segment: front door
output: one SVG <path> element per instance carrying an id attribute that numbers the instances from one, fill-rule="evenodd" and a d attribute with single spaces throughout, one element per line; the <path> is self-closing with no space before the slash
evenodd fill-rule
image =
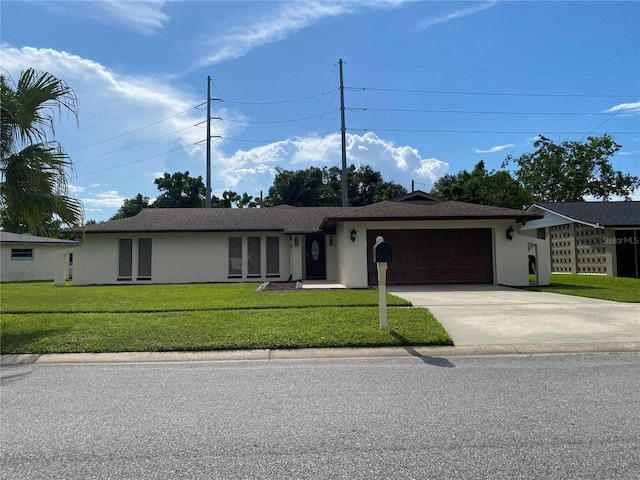
<path id="1" fill-rule="evenodd" d="M 306 235 L 306 279 L 326 279 L 326 266 L 325 243 L 325 239 L 324 235 Z"/>

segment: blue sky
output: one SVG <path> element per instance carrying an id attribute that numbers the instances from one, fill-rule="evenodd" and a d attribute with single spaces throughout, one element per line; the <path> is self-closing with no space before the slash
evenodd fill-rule
<path id="1" fill-rule="evenodd" d="M 212 126 L 212 192 L 218 196 L 227 189 L 256 196 L 267 193 L 277 166 L 288 169 L 341 165 L 338 60 L 343 58 L 348 163 L 371 165 L 388 180 L 428 191 L 440 175 L 469 170 L 482 159 L 489 169 L 499 169 L 504 158 L 534 151 L 532 141 L 539 133 L 555 141 L 583 140 L 590 135 L 611 134 L 623 148 L 612 160 L 617 169 L 640 176 L 640 2 L 551 2 L 489 1 L 485 2 L 367 1 L 226 2 L 206 1 L 3 1 L 1 7 L 1 65 L 15 81 L 26 67 L 50 72 L 63 79 L 76 91 L 80 105 L 79 123 L 63 114 L 55 134 L 76 165 L 69 185 L 73 195 L 83 201 L 86 219 L 106 220 L 128 199 L 139 193 L 153 198 L 159 193 L 153 181 L 165 172 L 187 171 L 205 177 L 206 76 L 212 76 L 213 117 Z"/>

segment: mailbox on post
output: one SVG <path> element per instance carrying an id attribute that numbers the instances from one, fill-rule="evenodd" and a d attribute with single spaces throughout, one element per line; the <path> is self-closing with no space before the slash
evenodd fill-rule
<path id="1" fill-rule="evenodd" d="M 383 331 L 387 329 L 387 316 L 386 293 L 386 275 L 387 263 L 392 262 L 392 248 L 387 242 L 386 243 L 381 235 L 376 238 L 376 243 L 373 248 L 373 261 L 376 263 L 378 276 L 379 304 L 379 309 L 380 327 Z"/>
<path id="2" fill-rule="evenodd" d="M 377 237 L 376 243 L 373 248 L 373 256 L 374 262 L 379 263 L 383 262 L 386 263 L 390 263 L 392 260 L 392 249 L 390 244 L 384 241 L 382 237 Z M 380 239 L 380 242 L 377 241 Z"/>

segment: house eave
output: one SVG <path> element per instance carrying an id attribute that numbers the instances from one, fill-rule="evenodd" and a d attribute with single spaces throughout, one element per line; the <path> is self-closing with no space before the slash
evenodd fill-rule
<path id="1" fill-rule="evenodd" d="M 462 216 L 458 215 L 436 216 L 422 216 L 418 217 L 414 216 L 377 217 L 357 217 L 349 218 L 345 217 L 339 218 L 324 218 L 320 226 L 321 229 L 333 227 L 341 222 L 356 222 L 389 221 L 437 221 L 441 220 L 445 221 L 458 220 L 466 221 L 471 220 L 512 220 L 518 223 L 523 223 L 527 221 L 540 219 L 544 216 L 535 214 L 524 214 L 515 216 L 493 215 L 474 215 Z"/>

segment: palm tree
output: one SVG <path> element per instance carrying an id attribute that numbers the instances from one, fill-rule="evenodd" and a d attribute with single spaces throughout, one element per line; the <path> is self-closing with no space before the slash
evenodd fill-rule
<path id="1" fill-rule="evenodd" d="M 56 225 L 78 226 L 82 221 L 83 211 L 80 201 L 68 196 L 68 181 L 67 170 L 73 167 L 69 157 L 57 142 L 49 139 L 48 134 L 55 135 L 54 123 L 56 111 L 59 116 L 63 110 L 69 110 L 77 119 L 78 107 L 76 95 L 65 82 L 48 73 L 29 69 L 22 72 L 16 87 L 5 71 L 0 71 L 0 91 L 1 107 L 0 130 L 1 143 L 0 154 L 0 195 L 1 221 L 4 229 L 18 233 L 28 232 L 40 235 L 51 234 Z"/>

